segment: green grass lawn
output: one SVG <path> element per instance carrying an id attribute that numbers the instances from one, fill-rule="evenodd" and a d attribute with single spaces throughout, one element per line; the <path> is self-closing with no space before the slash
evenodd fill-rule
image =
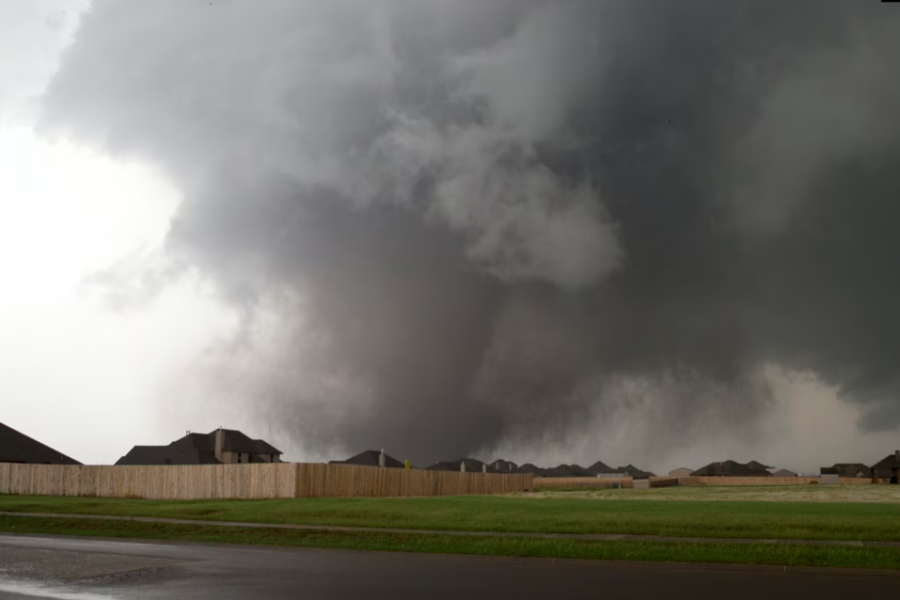
<path id="1" fill-rule="evenodd" d="M 688 537 L 887 541 L 900 541 L 900 504 L 848 503 L 677 501 L 656 502 L 623 500 L 596 501 L 582 498 L 551 497 L 540 499 L 517 497 L 474 496 L 412 498 L 309 499 L 244 501 L 166 501 L 41 497 L 0 496 L 0 510 L 5 511 L 144 516 L 251 522 L 476 531 L 572 533 L 617 533 Z"/>
<path id="2" fill-rule="evenodd" d="M 889 548 L 769 545 L 757 544 L 643 542 L 619 541 L 596 541 L 487 537 L 475 538 L 443 535 L 324 532 L 312 532 L 281 530 L 250 530 L 214 526 L 191 526 L 154 523 L 0 516 L 0 532 L 50 534 L 150 539 L 178 541 L 391 551 L 519 557 L 532 557 L 674 562 L 718 563 L 855 568 L 900 569 L 900 550 Z"/>

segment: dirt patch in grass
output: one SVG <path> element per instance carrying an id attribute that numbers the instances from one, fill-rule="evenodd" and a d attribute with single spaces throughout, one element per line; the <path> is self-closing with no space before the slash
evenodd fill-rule
<path id="1" fill-rule="evenodd" d="M 726 501 L 848 503 L 889 503 L 900 504 L 900 486 L 892 485 L 842 485 L 826 486 L 822 485 L 770 486 L 729 486 L 684 486 L 646 490 L 618 489 L 588 490 L 590 489 L 541 491 L 527 494 L 510 494 L 511 497 L 538 499 L 573 498 L 596 500 L 630 500 L 645 501 L 666 500 L 689 501 Z"/>

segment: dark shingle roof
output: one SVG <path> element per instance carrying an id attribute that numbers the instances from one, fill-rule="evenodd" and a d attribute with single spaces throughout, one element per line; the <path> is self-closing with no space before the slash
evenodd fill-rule
<path id="1" fill-rule="evenodd" d="M 744 465 L 755 470 L 764 471 L 775 467 L 768 466 L 754 460 L 752 460 Z"/>
<path id="2" fill-rule="evenodd" d="M 536 475 L 540 475 L 544 470 L 531 463 L 527 463 L 520 466 L 516 469 L 516 472 L 521 473 L 531 473 Z"/>
<path id="3" fill-rule="evenodd" d="M 210 444 L 208 435 L 191 433 L 165 446 L 136 446 L 118 461 L 117 465 L 183 465 L 216 464 L 220 463 L 215 456 L 214 446 Z"/>
<path id="4" fill-rule="evenodd" d="M 579 465 L 575 464 L 572 465 L 562 464 L 559 466 L 543 470 L 542 475 L 546 477 L 582 477 L 591 476 L 591 473 Z"/>
<path id="5" fill-rule="evenodd" d="M 281 454 L 283 453 L 263 440 L 253 439 L 242 432 L 237 430 L 233 430 L 223 429 L 225 436 L 223 444 L 223 450 L 229 452 L 236 452 L 252 454 Z M 217 429 L 207 435 L 209 436 L 211 447 L 214 448 Z"/>
<path id="6" fill-rule="evenodd" d="M 900 461 L 898 458 L 897 453 L 892 453 L 871 467 L 872 470 L 891 470 L 900 468 Z"/>
<path id="7" fill-rule="evenodd" d="M 728 460 L 720 462 L 713 462 L 691 473 L 692 476 L 725 476 L 748 477 L 762 477 L 771 476 L 771 473 L 764 469 L 754 468 L 746 464 L 738 463 L 732 460 Z"/>
<path id="8" fill-rule="evenodd" d="M 776 470 L 772 473 L 773 477 L 797 477 L 797 473 L 789 469 L 783 468 Z"/>
<path id="9" fill-rule="evenodd" d="M 4 424 L 0 423 L 0 462 L 65 464 L 80 465 L 81 463 L 38 441 Z"/>
<path id="10" fill-rule="evenodd" d="M 615 469 L 613 469 L 601 461 L 597 461 L 586 469 L 588 473 L 593 475 L 613 473 Z"/>
<path id="11" fill-rule="evenodd" d="M 488 471 L 494 473 L 508 473 L 515 472 L 518 466 L 516 463 L 502 459 L 498 459 L 488 465 Z"/>
<path id="12" fill-rule="evenodd" d="M 613 472 L 633 477 L 636 479 L 645 479 L 656 476 L 651 472 L 642 470 L 630 464 L 624 467 L 618 467 Z"/>
<path id="13" fill-rule="evenodd" d="M 206 434 L 191 433 L 165 446 L 136 446 L 118 461 L 116 465 L 161 465 L 220 464 L 215 455 L 216 434 L 218 430 Z M 250 455 L 250 461 L 255 463 L 252 454 L 280 455 L 282 453 L 264 441 L 251 439 L 240 431 L 223 429 L 224 434 L 223 451 L 246 453 Z"/>
<path id="14" fill-rule="evenodd" d="M 343 461 L 331 461 L 331 464 L 349 464 L 367 466 L 379 466 L 379 457 L 382 452 L 375 450 L 368 450 L 360 453 Z M 385 454 L 385 466 L 391 468 L 405 468 L 405 464 L 389 455 Z"/>

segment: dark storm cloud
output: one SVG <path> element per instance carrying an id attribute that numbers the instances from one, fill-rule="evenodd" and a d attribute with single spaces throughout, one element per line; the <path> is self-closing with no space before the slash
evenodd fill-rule
<path id="1" fill-rule="evenodd" d="M 869 429 L 900 424 L 897 357 L 900 353 L 895 200 L 900 192 L 897 59 L 900 22 L 897 12 L 873 3 L 817 0 L 774 4 L 736 0 L 523 2 L 360 1 L 234 2 L 95 3 L 45 98 L 45 126 L 161 165 L 186 194 L 169 239 L 169 248 L 209 274 L 250 314 L 275 295 L 277 323 L 306 333 L 279 343 L 280 373 L 257 376 L 257 412 L 307 443 L 391 448 L 423 460 L 461 455 L 513 434 L 522 438 L 577 426 L 605 397 L 595 391 L 611 378 L 659 378 L 677 382 L 661 410 L 690 438 L 695 416 L 715 406 L 721 428 L 749 428 L 770 397 L 754 376 L 765 363 L 814 372 L 864 408 Z M 325 385 L 289 372 L 310 353 Z"/>

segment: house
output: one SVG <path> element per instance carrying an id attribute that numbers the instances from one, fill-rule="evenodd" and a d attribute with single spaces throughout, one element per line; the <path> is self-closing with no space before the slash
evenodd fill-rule
<path id="1" fill-rule="evenodd" d="M 569 465 L 565 464 L 558 465 L 559 466 L 543 470 L 542 476 L 547 477 L 584 477 L 593 476 L 586 469 L 576 464 Z"/>
<path id="2" fill-rule="evenodd" d="M 750 463 L 746 464 L 742 464 L 732 460 L 728 460 L 721 462 L 713 462 L 691 473 L 692 476 L 713 477 L 770 477 L 771 473 L 766 468 L 764 464 L 751 461 L 756 467 L 750 466 Z M 761 469 L 757 467 L 764 467 Z"/>
<path id="3" fill-rule="evenodd" d="M 681 468 L 675 469 L 669 472 L 669 476 L 678 478 L 687 477 L 691 476 L 693 470 L 689 468 Z"/>
<path id="4" fill-rule="evenodd" d="M 461 471 L 482 473 L 486 468 L 486 464 L 477 459 L 471 458 L 465 458 L 455 461 L 441 461 L 433 464 L 426 469 L 428 470 L 451 471 Z"/>
<path id="5" fill-rule="evenodd" d="M 893 454 L 889 455 L 871 467 L 872 479 L 874 483 L 878 479 L 889 478 L 891 484 L 898 484 L 900 481 L 900 450 L 896 450 Z"/>
<path id="6" fill-rule="evenodd" d="M 752 460 L 744 465 L 756 471 L 768 471 L 775 468 L 774 467 L 768 466 L 754 460 Z"/>
<path id="7" fill-rule="evenodd" d="M 360 453 L 343 461 L 330 461 L 330 464 L 346 464 L 366 466 L 382 466 L 382 455 L 383 457 L 383 466 L 390 468 L 406 468 L 404 463 L 384 453 L 384 451 L 368 450 Z"/>
<path id="8" fill-rule="evenodd" d="M 281 452 L 263 440 L 252 439 L 239 431 L 220 428 L 207 434 L 189 432 L 183 437 L 165 446 L 136 446 L 118 461 L 115 465 L 199 465 L 265 463 L 274 463 L 281 462 Z"/>
<path id="9" fill-rule="evenodd" d="M 81 465 L 81 463 L 58 451 L 45 445 L 14 429 L 0 422 L 0 462 L 9 463 L 55 464 Z"/>
<path id="10" fill-rule="evenodd" d="M 597 461 L 587 468 L 586 471 L 591 475 L 597 476 L 609 474 L 613 473 L 615 469 L 613 469 L 601 461 Z"/>
<path id="11" fill-rule="evenodd" d="M 498 459 L 488 465 L 488 472 L 493 473 L 514 473 L 518 467 L 516 463 L 502 459 Z"/>
<path id="12" fill-rule="evenodd" d="M 531 463 L 527 463 L 520 466 L 516 469 L 516 472 L 521 473 L 530 473 L 536 476 L 540 476 L 544 470 Z"/>
<path id="13" fill-rule="evenodd" d="M 798 474 L 788 469 L 782 468 L 783 469 L 778 469 L 772 472 L 772 477 L 785 477 L 789 478 L 798 477 Z"/>
<path id="14" fill-rule="evenodd" d="M 854 478 L 871 478 L 872 474 L 871 468 L 861 463 L 837 463 L 830 467 L 823 467 L 819 470 L 822 475 L 838 475 L 839 477 Z"/>
<path id="15" fill-rule="evenodd" d="M 624 467 L 617 467 L 613 472 L 625 477 L 631 477 L 634 479 L 646 479 L 657 476 L 651 472 L 641 470 L 630 464 Z"/>

